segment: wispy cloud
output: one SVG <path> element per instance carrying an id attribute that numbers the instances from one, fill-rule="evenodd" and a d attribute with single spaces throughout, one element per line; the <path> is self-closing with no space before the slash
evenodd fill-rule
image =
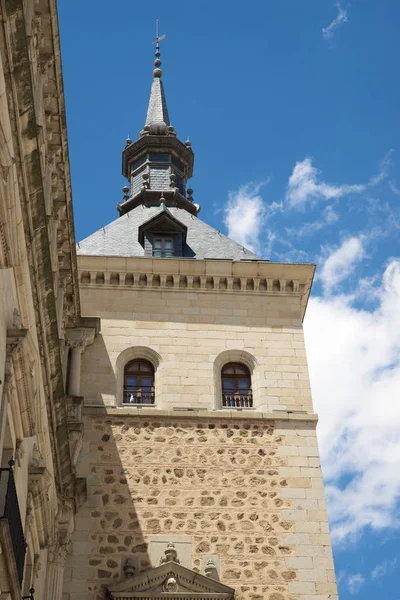
<path id="1" fill-rule="evenodd" d="M 375 580 L 383 577 L 394 570 L 398 564 L 398 560 L 396 556 L 393 560 L 386 560 L 379 564 L 372 570 L 371 574 L 371 578 Z"/>
<path id="2" fill-rule="evenodd" d="M 397 186 L 395 181 L 390 181 L 389 183 L 389 187 L 390 189 L 395 195 L 400 196 L 400 190 Z"/>
<path id="3" fill-rule="evenodd" d="M 295 228 L 286 228 L 287 233 L 292 236 L 296 236 L 299 238 L 308 237 L 323 229 L 327 226 L 335 223 L 340 219 L 339 214 L 335 211 L 333 207 L 329 205 L 323 212 L 321 218 L 311 222 L 307 222 L 300 226 Z"/>
<path id="4" fill-rule="evenodd" d="M 348 577 L 347 581 L 347 585 L 349 592 L 353 595 L 359 594 L 358 593 L 365 582 L 365 578 L 361 573 L 357 573 Z"/>
<path id="5" fill-rule="evenodd" d="M 340 247 L 330 251 L 328 256 L 323 264 L 322 270 L 318 278 L 321 280 L 326 294 L 331 294 L 336 285 L 348 278 L 354 270 L 356 266 L 365 255 L 364 242 L 365 236 L 361 235 L 357 237 L 354 236 L 344 240 Z"/>
<path id="6" fill-rule="evenodd" d="M 272 253 L 272 249 L 275 241 L 277 237 L 276 233 L 270 230 L 267 230 L 266 233 L 267 240 L 266 241 L 266 245 L 264 251 L 264 255 L 268 258 Z"/>
<path id="7" fill-rule="evenodd" d="M 390 149 L 380 163 L 380 168 L 378 174 L 371 178 L 369 185 L 372 186 L 378 185 L 380 183 L 388 177 L 390 169 L 393 164 L 392 157 L 394 150 Z"/>
<path id="8" fill-rule="evenodd" d="M 289 179 L 286 194 L 286 200 L 290 206 L 303 209 L 308 202 L 315 202 L 321 200 L 330 200 L 342 197 L 351 193 L 358 193 L 362 192 L 366 189 L 365 185 L 358 184 L 354 185 L 339 185 L 329 184 L 319 180 L 319 171 L 312 164 L 312 159 L 308 157 L 301 162 L 297 162 Z"/>
<path id="9" fill-rule="evenodd" d="M 336 2 L 336 8 L 338 9 L 338 13 L 336 17 L 326 28 L 322 28 L 322 35 L 325 40 L 331 39 L 335 34 L 337 29 L 343 25 L 343 24 L 348 23 L 348 15 L 347 10 L 342 8 L 340 2 Z"/>

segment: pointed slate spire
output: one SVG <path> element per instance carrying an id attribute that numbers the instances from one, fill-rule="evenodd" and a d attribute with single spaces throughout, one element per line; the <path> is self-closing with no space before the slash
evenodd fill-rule
<path id="1" fill-rule="evenodd" d="M 164 135 L 173 132 L 173 128 L 171 128 L 163 84 L 161 79 L 162 75 L 160 55 L 159 43 L 165 36 L 158 36 L 158 32 L 157 30 L 155 59 L 154 64 L 155 68 L 153 72 L 153 79 L 145 126 L 143 131 L 150 134 L 157 135 Z"/>

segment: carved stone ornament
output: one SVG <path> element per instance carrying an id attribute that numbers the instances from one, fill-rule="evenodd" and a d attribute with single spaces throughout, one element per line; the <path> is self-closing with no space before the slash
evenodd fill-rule
<path id="1" fill-rule="evenodd" d="M 19 467 L 24 456 L 25 454 L 24 444 L 24 440 L 23 439 L 17 438 L 16 443 L 15 454 L 16 462 L 17 460 Z"/>
<path id="2" fill-rule="evenodd" d="M 206 563 L 204 572 L 207 577 L 218 580 L 218 573 L 216 565 L 213 559 L 209 559 Z"/>
<path id="3" fill-rule="evenodd" d="M 55 564 L 64 565 L 66 556 L 68 551 L 68 543 L 64 543 L 62 544 L 54 544 L 48 548 L 48 561 Z"/>
<path id="4" fill-rule="evenodd" d="M 170 576 L 164 584 L 163 589 L 166 592 L 177 592 L 178 590 L 178 584 L 175 578 Z"/>
<path id="5" fill-rule="evenodd" d="M 137 572 L 137 567 L 135 564 L 133 559 L 129 558 L 127 558 L 124 565 L 123 569 L 125 577 L 128 578 L 132 578 Z"/>
<path id="6" fill-rule="evenodd" d="M 154 568 L 148 569 L 133 577 L 126 579 L 118 584 L 111 584 L 107 586 L 109 600 L 122 600 L 129 599 L 133 600 L 142 598 L 160 600 L 168 598 L 176 600 L 177 597 L 184 599 L 197 597 L 202 600 L 234 600 L 235 590 L 221 583 L 202 574 L 189 569 L 173 561 L 169 561 Z"/>
<path id="7" fill-rule="evenodd" d="M 175 546 L 173 543 L 168 543 L 168 544 L 164 552 L 164 557 L 163 555 L 160 559 L 160 565 L 170 562 L 174 562 L 181 565 L 181 561 L 179 560 Z"/>
<path id="8" fill-rule="evenodd" d="M 12 325 L 12 329 L 21 329 L 22 327 L 22 321 L 20 312 L 15 307 L 13 314 Z"/>
<path id="9" fill-rule="evenodd" d="M 39 554 L 35 554 L 34 557 L 34 562 L 33 567 L 34 573 L 36 577 L 39 577 L 39 573 L 41 569 L 41 565 L 40 556 Z"/>
<path id="10" fill-rule="evenodd" d="M 44 459 L 35 443 L 34 445 L 32 455 L 30 463 L 30 466 L 33 467 L 41 468 L 45 466 L 44 461 Z"/>

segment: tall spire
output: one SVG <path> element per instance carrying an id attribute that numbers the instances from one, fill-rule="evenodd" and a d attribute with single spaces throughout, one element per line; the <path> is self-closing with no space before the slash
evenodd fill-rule
<path id="1" fill-rule="evenodd" d="M 129 185 L 123 188 L 123 202 L 118 205 L 118 211 L 123 215 L 139 205 L 148 206 L 159 206 L 161 197 L 168 207 L 174 206 L 183 208 L 193 215 L 197 215 L 200 207 L 193 202 L 193 190 L 187 184 L 193 173 L 194 154 L 189 140 L 183 143 L 178 139 L 175 130 L 170 123 L 164 91 L 161 79 L 162 75 L 159 44 L 166 36 L 158 36 L 158 23 L 155 42 L 156 47 L 152 86 L 146 121 L 144 126 L 139 135 L 139 139 L 134 142 L 130 139 L 126 139 L 126 145 L 122 154 L 122 174 L 129 180 Z"/>
<path id="2" fill-rule="evenodd" d="M 155 59 L 154 64 L 155 68 L 153 72 L 153 79 L 150 96 L 145 125 L 143 132 L 157 135 L 171 133 L 171 129 L 167 106 L 163 84 L 161 79 L 162 75 L 159 43 L 167 36 L 158 36 L 158 20 L 156 26 L 156 38 L 155 42 L 156 46 Z"/>

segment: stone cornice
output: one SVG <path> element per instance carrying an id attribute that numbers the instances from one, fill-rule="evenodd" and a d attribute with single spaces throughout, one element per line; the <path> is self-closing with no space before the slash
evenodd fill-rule
<path id="1" fill-rule="evenodd" d="M 225 422 L 228 421 L 272 421 L 282 423 L 300 422 L 303 424 L 308 424 L 310 428 L 315 428 L 318 422 L 318 415 L 314 413 L 292 412 L 286 410 L 270 412 L 259 412 L 255 410 L 200 410 L 196 409 L 184 410 L 161 410 L 154 408 L 120 407 L 122 408 L 87 405 L 83 409 L 83 415 L 97 417 L 101 416 L 116 417 L 142 418 L 148 420 L 151 418 L 156 420 L 161 418 L 169 421 L 178 422 L 183 419 L 194 419 L 198 421 L 220 420 Z"/>
<path id="2" fill-rule="evenodd" d="M 182 292 L 186 291 L 242 294 L 283 295 L 299 298 L 302 319 L 305 312 L 313 280 L 315 265 L 308 264 L 273 263 L 260 261 L 197 260 L 189 259 L 159 259 L 144 257 L 105 257 L 80 255 L 78 259 L 80 287 L 113 288 L 125 289 L 136 288 L 150 290 Z"/>

